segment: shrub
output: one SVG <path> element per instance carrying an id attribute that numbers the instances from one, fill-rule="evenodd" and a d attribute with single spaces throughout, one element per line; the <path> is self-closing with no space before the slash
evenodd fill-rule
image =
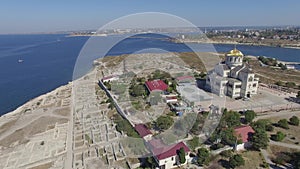
<path id="1" fill-rule="evenodd" d="M 242 156 L 238 154 L 237 154 L 233 156 L 229 159 L 229 164 L 231 168 L 236 168 L 237 167 L 245 164 L 245 162 Z"/>
<path id="2" fill-rule="evenodd" d="M 292 125 L 299 126 L 299 118 L 296 116 L 292 116 L 289 120 L 290 124 Z"/>
<path id="3" fill-rule="evenodd" d="M 222 156 L 228 158 L 232 157 L 233 153 L 232 150 L 227 150 L 223 151 L 219 154 Z"/>
<path id="4" fill-rule="evenodd" d="M 285 129 L 289 129 L 288 122 L 286 119 L 282 119 L 280 120 L 279 120 L 277 124 L 278 124 L 278 126 Z"/>
<path id="5" fill-rule="evenodd" d="M 245 113 L 245 123 L 248 123 L 253 122 L 251 121 L 255 118 L 256 114 L 253 110 L 247 110 Z"/>
<path id="6" fill-rule="evenodd" d="M 267 124 L 265 127 L 266 131 L 270 131 L 270 132 L 274 131 L 274 126 L 273 128 L 272 124 Z"/>
<path id="7" fill-rule="evenodd" d="M 199 149 L 198 150 L 198 154 L 197 152 L 198 159 L 197 161 L 198 165 L 203 165 L 208 163 L 209 161 L 209 157 L 208 159 L 209 155 L 209 151 L 205 148 L 201 148 Z"/>
<path id="8" fill-rule="evenodd" d="M 285 134 L 280 131 L 277 132 L 277 133 L 271 136 L 271 139 L 275 141 L 281 141 L 287 136 Z"/>

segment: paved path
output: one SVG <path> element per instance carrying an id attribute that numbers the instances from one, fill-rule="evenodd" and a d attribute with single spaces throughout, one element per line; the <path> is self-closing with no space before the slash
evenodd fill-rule
<path id="1" fill-rule="evenodd" d="M 294 115 L 298 116 L 300 115 L 300 111 L 299 110 L 295 111 L 286 110 L 286 111 L 275 112 L 271 112 L 260 115 L 259 115 L 253 120 L 255 121 L 261 119 L 268 119 L 274 117 L 280 117 L 285 116 L 290 117 Z"/>
<path id="2" fill-rule="evenodd" d="M 263 157 L 268 164 L 274 164 L 269 157 L 269 155 L 267 151 L 263 149 L 259 150 L 261 151 Z"/>
<path id="3" fill-rule="evenodd" d="M 280 142 L 278 142 L 270 140 L 270 144 L 280 146 L 289 148 L 296 149 L 300 150 L 300 146 L 299 145 L 291 144 Z"/>
<path id="4" fill-rule="evenodd" d="M 72 101 L 71 106 L 70 119 L 68 125 L 67 133 L 66 148 L 66 155 L 65 164 L 64 168 L 67 169 L 71 169 L 73 166 L 73 131 L 73 113 L 75 108 L 74 103 L 74 90 L 72 90 L 72 95 L 71 93 Z"/>

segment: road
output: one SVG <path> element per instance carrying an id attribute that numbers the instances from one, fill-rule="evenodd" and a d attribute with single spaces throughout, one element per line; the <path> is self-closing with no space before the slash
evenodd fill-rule
<path id="1" fill-rule="evenodd" d="M 299 145 L 291 144 L 280 142 L 278 142 L 270 140 L 270 144 L 273 145 L 275 145 L 289 148 L 293 149 L 297 149 L 300 150 L 300 146 Z"/>
<path id="2" fill-rule="evenodd" d="M 71 95 L 72 99 L 71 108 L 70 117 L 68 125 L 67 133 L 66 148 L 66 158 L 64 168 L 66 169 L 73 168 L 73 131 L 73 115 L 75 107 L 76 106 L 73 106 L 75 102 L 74 99 L 74 90 L 72 90 L 72 94 Z"/>
<path id="3" fill-rule="evenodd" d="M 261 115 L 259 115 L 253 120 L 256 121 L 260 119 L 268 119 L 274 117 L 285 117 L 289 118 L 294 115 L 299 117 L 300 116 L 300 112 L 299 110 L 295 111 L 285 110 L 287 111 L 273 112 L 265 113 Z"/>

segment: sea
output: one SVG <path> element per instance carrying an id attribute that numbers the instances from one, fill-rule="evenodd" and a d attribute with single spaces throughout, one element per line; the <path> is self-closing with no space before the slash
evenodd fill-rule
<path id="1" fill-rule="evenodd" d="M 89 38 L 88 36 L 69 36 L 66 34 L 30 34 L 26 35 L 0 35 L 0 115 L 10 112 L 26 102 L 38 96 L 46 93 L 60 86 L 72 81 L 74 66 L 79 55 L 82 49 Z M 115 45 L 105 53 L 94 53 L 90 55 L 91 60 L 99 57 L 135 53 L 149 52 L 148 48 L 157 49 L 162 49 L 155 52 L 191 52 L 190 46 L 197 46 L 197 50 L 205 52 L 211 52 L 211 45 L 205 44 L 190 44 L 189 46 L 179 43 L 174 43 L 168 40 L 163 36 L 155 34 L 146 34 L 142 36 L 134 36 L 125 39 Z M 275 58 L 279 60 L 291 62 L 300 62 L 300 50 L 296 49 L 275 47 L 242 45 L 237 45 L 236 47 L 246 55 L 261 56 L 265 56 Z M 125 35 L 111 35 L 109 36 L 97 37 L 100 42 L 96 49 L 107 48 L 106 44 Z M 229 44 L 216 44 L 212 46 L 218 52 L 227 52 L 235 47 Z M 89 65 L 81 74 L 85 73 L 92 68 L 92 61 Z M 300 70 L 299 64 L 296 68 Z M 107 51 L 103 49 L 102 51 Z"/>

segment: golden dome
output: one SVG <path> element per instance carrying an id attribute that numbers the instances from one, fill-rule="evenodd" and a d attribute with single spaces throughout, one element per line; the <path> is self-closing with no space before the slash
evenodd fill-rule
<path id="1" fill-rule="evenodd" d="M 234 49 L 227 53 L 226 55 L 229 56 L 234 56 L 243 57 L 244 56 L 243 53 L 235 48 Z"/>

